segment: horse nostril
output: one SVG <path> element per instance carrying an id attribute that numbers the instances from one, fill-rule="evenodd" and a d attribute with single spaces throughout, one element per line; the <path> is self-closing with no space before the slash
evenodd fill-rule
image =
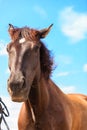
<path id="1" fill-rule="evenodd" d="M 25 81 L 25 77 L 23 75 L 22 80 L 23 81 Z"/>
<path id="2" fill-rule="evenodd" d="M 8 78 L 8 87 L 9 87 L 11 91 L 20 91 L 20 89 L 22 89 L 25 85 L 25 78 L 24 77 L 20 79 L 22 80 L 16 81 L 10 81 Z"/>
<path id="3" fill-rule="evenodd" d="M 18 82 L 19 83 L 10 83 L 9 86 L 10 90 L 16 92 L 16 91 L 20 91 L 20 90 L 22 87 L 22 83 Z"/>
<path id="4" fill-rule="evenodd" d="M 23 76 L 22 80 L 22 84 L 21 87 L 23 88 L 25 85 L 25 78 Z"/>
<path id="5" fill-rule="evenodd" d="M 7 82 L 8 84 L 8 89 L 12 91 L 17 92 L 18 91 L 19 92 L 23 87 L 24 89 L 25 83 L 25 77 L 20 73 L 16 73 L 16 75 L 12 74 L 14 75 L 11 75 Z"/>
<path id="6" fill-rule="evenodd" d="M 8 88 L 9 87 L 11 91 L 15 91 L 16 89 L 15 84 L 11 82 L 9 82 L 8 86 L 9 84 Z"/>
<path id="7" fill-rule="evenodd" d="M 6 81 L 9 82 L 9 79 Z"/>

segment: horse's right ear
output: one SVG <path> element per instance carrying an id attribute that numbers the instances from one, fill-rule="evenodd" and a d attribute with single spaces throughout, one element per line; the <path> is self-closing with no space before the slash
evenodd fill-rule
<path id="1" fill-rule="evenodd" d="M 11 24 L 9 24 L 9 26 L 8 31 L 12 41 L 13 41 L 17 40 L 20 36 L 20 28 L 18 28 L 14 26 Z"/>
<path id="2" fill-rule="evenodd" d="M 9 29 L 7 30 L 13 30 L 14 28 L 15 27 L 11 24 L 9 24 Z"/>
<path id="3" fill-rule="evenodd" d="M 11 24 L 9 24 L 9 26 L 8 31 L 11 38 L 13 41 L 13 37 L 15 30 L 14 26 Z"/>
<path id="4" fill-rule="evenodd" d="M 15 29 L 13 28 L 15 27 L 11 24 L 9 24 L 9 26 L 8 31 L 11 37 L 12 37 L 13 34 Z"/>

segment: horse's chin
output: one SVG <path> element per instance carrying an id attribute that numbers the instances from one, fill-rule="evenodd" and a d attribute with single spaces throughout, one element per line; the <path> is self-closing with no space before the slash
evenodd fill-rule
<path id="1" fill-rule="evenodd" d="M 23 97 L 11 96 L 11 100 L 14 102 L 24 102 L 29 98 L 26 96 L 27 97 L 23 96 L 25 97 L 21 96 Z"/>
<path id="2" fill-rule="evenodd" d="M 18 90 L 16 88 L 16 91 L 13 91 L 9 88 L 11 87 L 8 87 L 8 91 L 12 101 L 17 102 L 24 102 L 29 99 L 28 98 L 28 97 L 30 89 L 28 87 L 24 86 L 22 89 Z M 14 87 L 15 87 L 15 86 L 14 85 Z"/>

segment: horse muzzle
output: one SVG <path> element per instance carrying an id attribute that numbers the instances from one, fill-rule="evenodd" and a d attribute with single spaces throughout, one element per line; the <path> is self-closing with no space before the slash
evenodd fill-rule
<path id="1" fill-rule="evenodd" d="M 25 79 L 22 73 L 20 72 L 16 72 L 18 73 L 11 73 L 10 78 L 8 80 L 8 84 L 7 82 L 8 86 L 8 91 L 13 101 L 19 101 L 17 102 L 25 100 L 26 96 L 25 97 L 25 93 L 27 93 L 27 89 L 25 83 Z"/>

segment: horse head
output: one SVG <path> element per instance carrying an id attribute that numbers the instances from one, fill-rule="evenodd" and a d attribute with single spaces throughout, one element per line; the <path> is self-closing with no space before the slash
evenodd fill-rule
<path id="1" fill-rule="evenodd" d="M 52 26 L 52 25 L 47 28 L 40 30 L 31 29 L 27 27 L 19 28 L 12 26 L 14 25 L 9 24 L 9 28 L 8 31 L 10 35 L 11 39 L 11 41 L 7 46 L 7 50 L 9 57 L 9 63 L 8 61 L 10 72 L 10 76 L 8 80 L 8 91 L 13 101 L 22 102 L 22 101 L 26 101 L 28 98 L 31 87 L 34 80 L 39 81 L 41 73 L 40 53 L 41 44 L 40 40 L 41 38 L 45 38 L 46 36 L 49 32 Z"/>

